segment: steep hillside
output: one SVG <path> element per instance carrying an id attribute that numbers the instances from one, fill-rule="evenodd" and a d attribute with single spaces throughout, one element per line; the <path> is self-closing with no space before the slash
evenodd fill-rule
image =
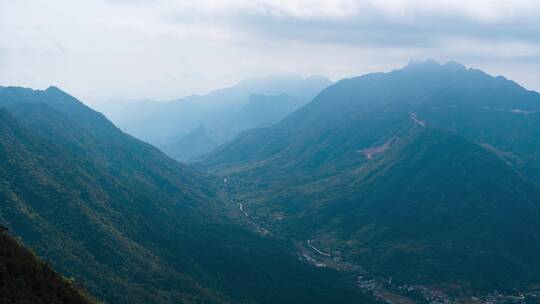
<path id="1" fill-rule="evenodd" d="M 36 252 L 51 261 L 60 271 L 83 281 L 97 297 L 111 302 L 144 301 L 157 301 L 149 291 L 151 285 L 143 289 L 145 276 L 139 269 L 151 270 L 152 276 L 161 276 L 163 280 L 175 280 L 174 287 L 188 289 L 187 294 L 199 293 L 190 289 L 195 285 L 189 277 L 170 270 L 170 266 L 157 263 L 159 254 L 145 248 L 160 248 L 160 243 L 167 242 L 159 236 L 180 228 L 188 214 L 194 211 L 185 209 L 181 223 L 175 224 L 171 215 L 180 212 L 179 208 L 174 209 L 173 201 L 160 201 L 168 196 L 162 194 L 167 188 L 155 188 L 157 201 L 150 203 L 153 199 L 146 183 L 153 180 L 127 183 L 124 178 L 100 168 L 100 158 L 92 159 L 74 154 L 67 149 L 38 137 L 27 131 L 4 110 L 2 117 L 2 147 L 1 152 L 2 167 L 1 180 L 3 198 L 0 212 L 2 221 L 34 248 Z M 178 203 L 182 197 L 187 209 L 193 202 L 206 203 L 196 196 L 189 198 L 178 189 Z M 67 129 L 67 134 L 80 130 Z M 134 185 L 140 186 L 135 190 Z"/>
<path id="2" fill-rule="evenodd" d="M 507 143 L 501 150 L 519 153 L 525 150 L 510 144 L 516 140 L 522 147 L 532 144 L 534 136 L 538 134 L 538 128 L 528 128 L 538 119 L 536 114 L 540 109 L 540 94 L 526 90 L 517 84 L 502 77 L 493 77 L 478 70 L 468 69 L 456 63 L 451 62 L 444 65 L 429 61 L 424 63 L 412 63 L 405 68 L 388 73 L 376 73 L 340 81 L 322 92 L 313 101 L 278 124 L 270 128 L 248 132 L 234 141 L 219 148 L 205 159 L 203 166 L 209 168 L 272 167 L 272 170 L 290 167 L 292 172 L 319 174 L 321 165 L 333 167 L 343 162 L 351 161 L 355 151 L 376 145 L 385 137 L 402 128 L 412 112 L 428 123 L 443 129 L 452 129 L 474 141 L 488 140 L 489 144 L 498 147 L 500 142 Z M 515 129 L 503 133 L 501 124 L 492 125 L 494 120 L 504 116 L 504 122 L 514 120 Z M 529 145 L 529 151 L 539 151 Z M 490 131 L 499 129 L 498 134 Z"/>
<path id="3" fill-rule="evenodd" d="M 72 285 L 72 282 L 61 276 L 51 269 L 49 265 L 42 261 L 24 247 L 0 227 L 0 303 L 11 304 L 85 304 L 96 303 Z"/>
<path id="4" fill-rule="evenodd" d="M 121 132 L 100 114 L 91 110 L 72 97 L 56 88 L 40 91 L 18 88 L 0 88 L 0 128 L 0 223 L 5 225 L 62 273 L 82 283 L 98 298 L 110 303 L 240 303 L 326 302 L 337 298 L 340 302 L 369 301 L 356 290 L 346 277 L 329 270 L 319 270 L 299 261 L 287 241 L 260 236 L 235 224 L 227 216 L 225 203 L 220 197 L 213 178 L 202 175 L 168 158 L 156 149 Z"/>
<path id="5" fill-rule="evenodd" d="M 279 224 L 303 239 L 316 238 L 319 245 L 349 253 L 349 257 L 377 273 L 393 277 L 396 282 L 429 284 L 459 282 L 468 282 L 472 288 L 480 290 L 503 290 L 535 283 L 540 266 L 536 253 L 540 248 L 540 225 L 538 219 L 540 215 L 540 189 L 522 177 L 509 165 L 487 150 L 454 134 L 429 128 L 418 127 L 395 139 L 391 148 L 376 155 L 365 165 L 321 181 L 306 185 L 296 192 L 276 195 L 271 200 L 280 203 L 267 210 L 270 214 L 285 214 L 289 216 Z"/>
<path id="6" fill-rule="evenodd" d="M 404 69 L 343 80 L 326 89 L 307 105 L 272 127 L 247 132 L 209 154 L 198 166 L 216 172 L 236 182 L 236 195 L 253 217 L 272 228 L 297 238 L 311 240 L 326 252 L 336 251 L 380 275 L 393 278 L 403 284 L 425 284 L 436 288 L 447 287 L 483 292 L 526 287 L 538 283 L 539 261 L 534 253 L 539 249 L 539 168 L 538 150 L 540 94 L 529 91 L 502 77 L 494 77 L 452 62 L 443 65 L 433 62 L 411 64 Z"/>

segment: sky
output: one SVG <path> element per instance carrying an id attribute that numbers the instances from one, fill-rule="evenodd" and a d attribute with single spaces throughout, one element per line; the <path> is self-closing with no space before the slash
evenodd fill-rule
<path id="1" fill-rule="evenodd" d="M 504 75 L 533 90 L 540 90 L 540 0 L 240 0 L 0 0 L 0 86 L 14 85 L 42 89 L 52 85 L 58 86 L 89 104 L 110 103 L 142 99 L 169 100 L 192 94 L 200 94 L 235 84 L 245 78 L 275 75 L 324 75 L 336 80 L 347 77 L 399 68 L 412 60 L 434 59 L 442 62 L 454 60 L 496 75 Z"/>

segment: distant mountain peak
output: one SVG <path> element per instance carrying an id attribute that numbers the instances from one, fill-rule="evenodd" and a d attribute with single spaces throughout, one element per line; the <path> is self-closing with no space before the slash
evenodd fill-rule
<path id="1" fill-rule="evenodd" d="M 314 74 L 303 78 L 305 80 L 314 80 L 325 81 L 329 83 L 332 83 L 332 80 L 326 76 L 318 74 Z"/>
<path id="2" fill-rule="evenodd" d="M 44 92 L 51 94 L 58 95 L 62 95 L 66 97 L 69 97 L 69 99 L 77 99 L 72 96 L 68 94 L 68 93 L 56 86 L 49 86 Z"/>
<path id="3" fill-rule="evenodd" d="M 440 63 L 435 60 L 431 59 L 427 59 L 429 60 L 411 60 L 406 66 L 406 68 L 412 68 L 426 66 L 440 66 Z"/>
<path id="4" fill-rule="evenodd" d="M 462 64 L 458 62 L 454 61 L 449 61 L 443 65 L 445 67 L 450 69 L 459 70 L 467 70 L 467 68 Z"/>
<path id="5" fill-rule="evenodd" d="M 59 87 L 52 85 L 50 86 L 45 90 L 48 91 L 62 91 Z"/>
<path id="6" fill-rule="evenodd" d="M 452 60 L 442 64 L 437 61 L 432 59 L 429 59 L 424 61 L 417 60 L 413 60 L 408 63 L 404 68 L 404 70 L 421 69 L 437 69 L 460 70 L 467 70 L 467 68 L 462 64 L 456 61 Z"/>

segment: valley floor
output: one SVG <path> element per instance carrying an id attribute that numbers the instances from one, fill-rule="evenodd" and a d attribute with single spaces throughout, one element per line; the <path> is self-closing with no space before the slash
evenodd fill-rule
<path id="1" fill-rule="evenodd" d="M 287 238 L 295 244 L 295 248 L 298 259 L 319 268 L 329 268 L 350 274 L 351 280 L 355 280 L 356 286 L 365 294 L 370 296 L 383 303 L 394 304 L 411 304 L 418 303 L 441 304 L 487 304 L 510 303 L 540 303 L 540 288 L 532 288 L 528 290 L 511 294 L 495 292 L 487 294 L 476 294 L 462 291 L 453 293 L 434 286 L 427 286 L 415 284 L 396 284 L 391 277 L 385 277 L 371 273 L 364 267 L 343 257 L 342 251 L 319 247 L 315 239 L 299 240 L 286 234 L 274 232 L 270 224 L 266 221 L 259 219 L 247 210 L 249 203 L 239 200 L 237 190 L 225 184 L 222 188 L 222 195 L 226 196 L 226 200 L 229 204 L 228 208 L 231 216 L 257 233 L 268 237 Z"/>

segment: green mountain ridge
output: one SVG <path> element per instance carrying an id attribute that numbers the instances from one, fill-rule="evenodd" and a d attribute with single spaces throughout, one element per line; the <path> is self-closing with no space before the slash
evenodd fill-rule
<path id="1" fill-rule="evenodd" d="M 253 217 L 294 238 L 314 240 L 326 252 L 337 250 L 377 274 L 393 278 L 404 284 L 424 284 L 438 288 L 456 284 L 463 290 L 478 292 L 526 288 L 538 282 L 539 266 L 536 255 L 540 242 L 538 238 L 539 165 L 538 148 L 540 95 L 502 77 L 493 77 L 479 70 L 468 69 L 454 61 L 443 65 L 430 61 L 423 63 L 412 63 L 402 69 L 386 73 L 375 73 L 340 81 L 324 90 L 310 103 L 274 126 L 247 132 L 212 152 L 197 165 L 236 182 L 236 194 Z"/>
<path id="2" fill-rule="evenodd" d="M 469 69 L 455 63 L 440 65 L 434 62 L 428 62 L 424 64 L 413 63 L 402 69 L 387 73 L 375 73 L 340 81 L 324 90 L 310 103 L 281 122 L 267 129 L 251 132 L 209 154 L 202 163 L 208 167 L 226 167 L 229 162 L 235 167 L 244 163 L 252 165 L 257 162 L 265 163 L 270 159 L 275 162 L 279 162 L 282 155 L 285 162 L 290 162 L 291 157 L 295 157 L 295 163 L 305 162 L 309 159 L 320 158 L 323 163 L 343 155 L 343 147 L 353 150 L 353 145 L 359 149 L 371 146 L 391 130 L 380 130 L 380 128 L 392 128 L 411 111 L 421 113 L 427 109 L 439 107 L 480 108 L 487 106 L 512 109 L 517 108 L 530 111 L 539 110 L 539 93 L 528 91 L 517 84 L 502 77 L 492 77 L 479 70 Z M 313 146 L 317 146 L 317 151 L 308 151 Z M 339 134 L 343 137 L 328 136 Z M 439 125 L 442 129 L 447 126 Z M 321 166 L 320 160 L 316 165 Z M 263 143 L 263 138 L 268 140 Z"/>
<path id="3" fill-rule="evenodd" d="M 540 197 L 540 189 L 524 179 L 508 165 L 490 152 L 454 134 L 432 129 L 428 129 L 399 139 L 393 148 L 374 158 L 368 165 L 316 185 L 321 187 L 312 194 L 319 201 L 320 209 L 307 208 L 307 212 L 299 214 L 295 227 L 297 231 L 318 236 L 331 235 L 342 241 L 337 242 L 331 237 L 327 239 L 330 248 L 346 243 L 345 251 L 357 251 L 351 257 L 370 268 L 392 276 L 397 281 L 407 282 L 414 281 L 430 285 L 439 282 L 469 282 L 474 289 L 505 289 L 534 283 L 540 265 L 536 253 L 540 245 L 538 238 L 540 207 L 536 198 Z"/>
<path id="4" fill-rule="evenodd" d="M 235 223 L 228 215 L 228 208 L 217 187 L 217 180 L 170 159 L 155 148 L 120 131 L 102 115 L 88 108 L 72 97 L 56 88 L 41 91 L 19 88 L 0 88 L 0 152 L 0 223 L 8 227 L 29 246 L 53 265 L 60 272 L 82 284 L 97 298 L 108 303 L 293 303 L 302 302 L 325 303 L 333 299 L 345 303 L 372 301 L 355 289 L 349 278 L 334 271 L 317 269 L 299 261 L 287 240 L 262 237 Z"/>

